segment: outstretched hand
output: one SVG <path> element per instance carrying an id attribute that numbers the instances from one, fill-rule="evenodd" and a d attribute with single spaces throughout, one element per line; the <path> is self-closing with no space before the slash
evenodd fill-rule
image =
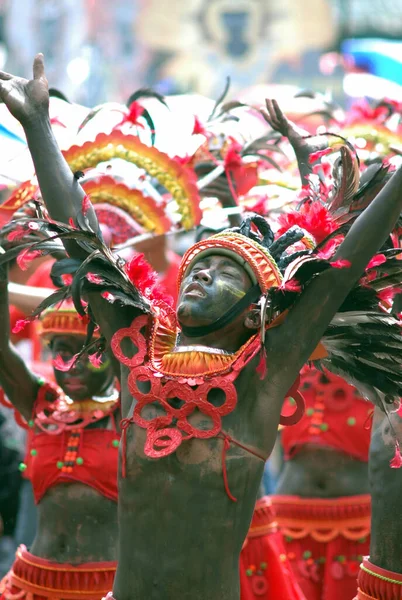
<path id="1" fill-rule="evenodd" d="M 276 100 L 266 99 L 266 105 L 267 111 L 263 110 L 262 113 L 266 121 L 272 128 L 283 136 L 287 138 L 294 149 L 296 153 L 309 149 L 309 145 L 307 140 L 311 139 L 305 131 L 299 128 L 293 123 L 289 121 L 280 108 Z"/>
<path id="2" fill-rule="evenodd" d="M 44 59 L 42 53 L 35 56 L 33 67 L 33 79 L 29 80 L 19 77 L 17 77 L 0 70 L 0 100 L 5 103 L 11 114 L 24 126 L 30 125 L 43 116 L 48 114 L 49 99 L 48 84 L 45 74 L 44 65 Z"/>

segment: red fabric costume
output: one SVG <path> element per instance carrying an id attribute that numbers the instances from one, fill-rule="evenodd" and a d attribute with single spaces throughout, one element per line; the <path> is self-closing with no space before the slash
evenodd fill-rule
<path id="1" fill-rule="evenodd" d="M 257 501 L 255 510 L 250 528 L 240 556 L 240 572 L 241 600 L 272 600 L 277 598 L 281 600 L 305 600 L 304 595 L 295 580 L 284 546 L 282 533 L 278 529 L 269 497 L 264 497 Z"/>
<path id="2" fill-rule="evenodd" d="M 21 465 L 25 477 L 31 481 L 36 503 L 39 503 L 50 487 L 60 484 L 79 482 L 89 486 L 110 500 L 117 501 L 117 478 L 119 435 L 116 428 L 116 422 L 119 406 L 119 395 L 117 391 L 102 403 L 91 400 L 72 402 L 57 385 L 42 381 L 33 410 L 32 419 L 28 422 L 29 434 L 26 462 Z M 117 562 L 88 563 L 79 565 L 59 564 L 32 555 L 22 546 L 18 549 L 13 567 L 0 584 L 0 600 L 46 600 L 77 600 L 84 597 L 90 600 L 97 600 L 112 587 Z M 42 335 L 54 335 L 59 332 L 82 335 L 86 325 L 70 307 L 45 312 L 41 323 Z M 112 429 L 91 428 L 87 426 L 107 417 L 111 418 Z M 17 410 L 15 420 L 26 427 Z"/>
<path id="3" fill-rule="evenodd" d="M 363 495 L 330 499 L 302 498 L 298 496 L 273 496 L 272 501 L 278 523 L 285 537 L 286 552 L 301 587 L 308 600 L 352 600 L 356 592 L 356 579 L 361 558 L 369 551 L 370 513 L 370 495 Z M 306 367 L 302 373 L 301 388 L 306 404 L 306 414 L 297 424 L 282 431 L 282 442 L 286 460 L 290 460 L 306 444 L 335 449 L 363 462 L 368 462 L 372 406 L 360 397 L 355 389 L 340 378 L 326 371 L 322 373 Z M 291 400 L 286 399 L 284 413 L 293 409 Z"/>
<path id="4" fill-rule="evenodd" d="M 300 390 L 305 400 L 306 409 L 303 418 L 293 426 L 283 428 L 281 437 L 286 461 L 290 459 L 305 445 L 313 445 L 334 449 L 363 462 L 368 462 L 368 454 L 370 441 L 371 419 L 373 412 L 373 406 L 361 397 L 355 388 L 326 370 L 322 373 L 314 369 L 304 368 L 301 374 Z M 294 411 L 292 399 L 287 398 L 284 405 L 283 414 Z"/>
<path id="5" fill-rule="evenodd" d="M 25 463 L 24 477 L 31 481 L 37 505 L 50 487 L 63 483 L 79 482 L 93 488 L 107 498 L 117 502 L 117 477 L 119 434 L 116 429 L 116 417 L 113 413 L 110 418 L 114 428 L 110 429 L 75 427 L 56 431 L 57 435 L 50 435 L 46 432 L 38 431 L 33 426 L 30 430 Z M 56 388 L 52 386 L 47 393 L 51 395 Z M 67 470 L 66 464 L 72 461 L 71 470 Z M 73 463 L 71 453 L 77 454 Z M 38 405 L 36 410 L 42 410 Z"/>
<path id="6" fill-rule="evenodd" d="M 358 593 L 354 600 L 402 600 L 402 574 L 393 572 L 379 567 L 370 562 L 368 557 L 365 557 L 360 567 L 358 578 Z"/>
<path id="7" fill-rule="evenodd" d="M 34 556 L 29 552 L 22 544 L 17 551 L 13 567 L 0 583 L 0 600 L 81 600 L 85 598 L 89 600 L 98 600 L 112 587 L 116 568 L 116 562 L 105 562 L 87 563 L 79 565 L 59 564 Z"/>

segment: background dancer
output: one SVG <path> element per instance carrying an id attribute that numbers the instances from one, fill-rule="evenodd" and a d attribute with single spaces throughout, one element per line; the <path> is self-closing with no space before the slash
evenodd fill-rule
<path id="1" fill-rule="evenodd" d="M 67 373 L 66 364 L 82 345 L 85 338 L 86 325 L 71 306 L 48 310 L 43 316 L 40 335 L 50 343 L 49 347 L 55 363 L 54 374 L 57 385 L 45 382 L 29 371 L 10 343 L 10 329 L 6 271 L 3 265 L 0 270 L 0 382 L 11 403 L 29 426 L 28 447 L 26 458 L 20 469 L 31 480 L 38 509 L 38 523 L 37 534 L 29 552 L 24 545 L 19 547 L 11 570 L 1 583 L 1 599 L 8 600 L 15 598 L 61 598 L 65 600 L 75 600 L 84 597 L 96 600 L 112 585 L 116 567 L 117 529 L 117 466 L 119 437 L 118 424 L 120 417 L 119 398 L 110 361 L 105 354 L 98 369 L 85 356 Z"/>

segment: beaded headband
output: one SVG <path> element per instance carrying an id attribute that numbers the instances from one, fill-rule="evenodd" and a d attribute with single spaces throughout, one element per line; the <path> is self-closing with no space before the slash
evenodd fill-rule
<path id="1" fill-rule="evenodd" d="M 179 270 L 178 283 L 179 289 L 182 281 L 189 269 L 202 258 L 211 255 L 221 254 L 226 255 L 238 262 L 246 271 L 252 280 L 253 285 L 258 284 L 263 295 L 272 287 L 279 287 L 283 279 L 282 275 L 275 261 L 272 257 L 267 249 L 257 242 L 243 235 L 230 231 L 224 231 L 214 236 L 199 242 L 190 248 L 184 255 Z"/>
<path id="2" fill-rule="evenodd" d="M 68 304 L 64 307 L 58 308 L 56 307 L 50 308 L 43 312 L 38 324 L 38 335 L 44 340 L 48 340 L 52 337 L 58 335 L 81 335 L 86 337 L 87 333 L 87 327 L 88 323 L 86 319 L 81 317 L 80 316 L 71 305 Z M 96 331 L 93 336 L 99 337 Z"/>

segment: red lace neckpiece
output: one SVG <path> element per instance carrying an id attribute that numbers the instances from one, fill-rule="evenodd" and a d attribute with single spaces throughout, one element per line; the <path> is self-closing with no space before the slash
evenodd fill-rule
<path id="1" fill-rule="evenodd" d="M 57 435 L 65 431 L 82 429 L 91 424 L 111 415 L 117 408 L 120 402 L 117 390 L 113 392 L 111 396 L 97 400 L 93 399 L 76 402 L 72 401 L 63 391 L 59 386 L 49 382 L 45 382 L 41 386 L 38 393 L 34 408 L 34 419 L 29 424 L 35 425 L 41 430 L 50 435 Z"/>
<path id="2" fill-rule="evenodd" d="M 131 394 L 137 401 L 131 418 L 121 420 L 123 450 L 122 477 L 126 477 L 126 430 L 131 422 L 146 430 L 145 455 L 155 459 L 167 456 L 175 452 L 184 440 L 219 437 L 224 441 L 222 453 L 224 479 L 226 491 L 232 500 L 236 501 L 228 489 L 225 462 L 226 452 L 232 442 L 265 461 L 265 457 L 244 446 L 222 431 L 222 417 L 232 412 L 237 405 L 237 391 L 234 383 L 240 372 L 260 351 L 261 345 L 259 334 L 252 336 L 236 353 L 230 354 L 221 350 L 199 346 L 183 347 L 176 347 L 178 329 L 174 312 L 165 315 L 155 315 L 150 318 L 146 315 L 138 316 L 129 327 L 121 329 L 113 336 L 111 347 L 116 357 L 121 363 L 130 368 L 128 387 Z M 197 410 L 212 420 L 210 430 L 199 429 L 187 420 Z M 163 415 L 146 420 L 142 415 L 144 407 L 157 402 L 164 411 Z M 214 406 L 207 398 L 212 389 L 221 389 L 225 395 L 225 401 L 219 406 Z M 127 356 L 122 349 L 122 341 L 129 338 L 138 351 L 133 357 Z M 174 399 L 181 401 L 181 407 L 176 407 L 170 403 Z M 147 384 L 147 392 L 143 391 L 141 384 Z"/>

